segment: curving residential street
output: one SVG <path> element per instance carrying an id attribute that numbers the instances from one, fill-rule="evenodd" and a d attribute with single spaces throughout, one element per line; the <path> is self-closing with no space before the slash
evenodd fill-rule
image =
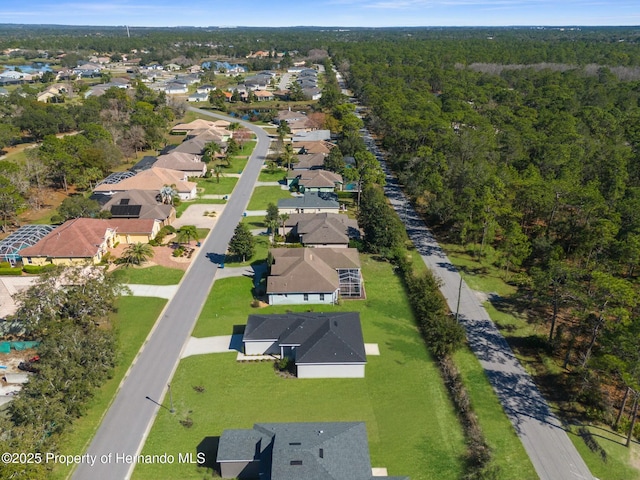
<path id="1" fill-rule="evenodd" d="M 92 466 L 90 462 L 80 463 L 73 475 L 73 479 L 84 480 L 108 479 L 112 480 L 129 478 L 135 465 L 126 455 L 135 456 L 141 451 L 156 414 L 163 400 L 185 344 L 188 339 L 213 284 L 218 264 L 223 258 L 234 229 L 247 205 L 269 147 L 269 138 L 262 128 L 240 121 L 242 125 L 252 130 L 257 136 L 258 142 L 224 210 L 182 280 L 174 297 L 167 305 L 121 384 L 120 389 L 87 450 L 86 454 L 97 460 Z M 191 107 L 191 110 L 211 117 L 235 121 L 239 120 Z"/>
<path id="2" fill-rule="evenodd" d="M 594 478 L 565 431 L 565 427 L 553 413 L 530 376 L 524 369 L 474 293 L 461 278 L 460 274 L 447 257 L 428 228 L 407 199 L 396 179 L 391 173 L 373 140 L 365 130 L 364 135 L 368 147 L 380 161 L 386 176 L 385 194 L 405 225 L 407 232 L 428 268 L 442 281 L 441 290 L 451 311 L 455 312 L 459 303 L 459 319 L 465 330 L 470 347 L 479 360 L 525 448 L 540 479 L 545 480 L 590 480 Z"/>

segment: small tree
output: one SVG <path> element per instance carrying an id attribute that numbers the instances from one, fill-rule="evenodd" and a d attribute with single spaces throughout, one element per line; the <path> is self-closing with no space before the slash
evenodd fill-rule
<path id="1" fill-rule="evenodd" d="M 159 192 L 162 203 L 165 204 L 173 205 L 174 199 L 178 194 L 174 187 L 176 185 L 164 185 Z"/>
<path id="2" fill-rule="evenodd" d="M 153 248 L 148 244 L 144 244 L 140 242 L 133 244 L 129 245 L 124 251 L 121 257 L 121 261 L 128 267 L 132 265 L 140 265 L 144 263 L 153 257 L 154 253 Z"/>
<path id="3" fill-rule="evenodd" d="M 241 257 L 243 262 L 245 262 L 247 258 L 251 258 L 255 252 L 255 240 L 247 225 L 241 222 L 235 227 L 234 234 L 229 243 L 229 252 L 235 256 Z"/>
<path id="4" fill-rule="evenodd" d="M 190 240 L 194 240 L 198 241 L 198 235 L 196 227 L 193 225 L 186 225 L 177 230 L 176 241 L 179 243 L 185 243 L 190 244 Z"/>

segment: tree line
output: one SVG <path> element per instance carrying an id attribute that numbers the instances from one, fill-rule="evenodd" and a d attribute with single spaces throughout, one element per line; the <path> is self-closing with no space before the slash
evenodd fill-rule
<path id="1" fill-rule="evenodd" d="M 549 322 L 548 345 L 565 356 L 565 364 L 584 372 L 585 385 L 597 385 L 601 379 L 613 379 L 621 387 L 639 391 L 638 360 L 615 346 L 632 337 L 638 322 L 638 265 L 640 261 L 640 135 L 640 81 L 623 81 L 607 67 L 527 68 L 526 64 L 557 60 L 583 66 L 598 59 L 593 56 L 611 52 L 607 65 L 625 65 L 629 58 L 619 57 L 628 50 L 621 48 L 613 55 L 609 39 L 593 43 L 593 52 L 578 45 L 571 59 L 562 59 L 567 47 L 561 42 L 520 39 L 524 46 L 459 40 L 451 52 L 442 46 L 453 41 L 428 42 L 419 40 L 387 41 L 334 45 L 332 53 L 356 95 L 369 107 L 368 125 L 380 136 L 395 171 L 418 209 L 451 240 L 467 247 L 472 254 L 494 261 L 509 281 L 517 283 L 531 305 L 540 307 Z M 493 73 L 464 66 L 483 61 L 525 64 L 524 68 L 500 69 Z M 607 397 L 597 388 L 586 388 L 591 394 L 581 397 L 602 412 L 607 411 Z M 560 315 L 570 318 L 559 329 L 557 323 Z"/>

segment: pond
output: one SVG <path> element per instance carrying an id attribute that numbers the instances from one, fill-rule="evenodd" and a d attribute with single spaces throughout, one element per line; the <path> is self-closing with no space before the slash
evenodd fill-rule
<path id="1" fill-rule="evenodd" d="M 37 63 L 26 65 L 2 65 L 1 68 L 7 70 L 14 70 L 18 69 L 24 73 L 30 74 L 48 71 L 52 71 L 49 64 Z"/>

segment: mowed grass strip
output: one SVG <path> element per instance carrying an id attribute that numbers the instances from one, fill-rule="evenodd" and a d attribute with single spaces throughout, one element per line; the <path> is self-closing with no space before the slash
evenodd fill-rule
<path id="1" fill-rule="evenodd" d="M 165 299 L 145 297 L 128 297 L 119 297 L 116 303 L 117 311 L 110 317 L 118 333 L 117 363 L 112 376 L 96 393 L 94 397 L 89 401 L 85 415 L 74 422 L 66 431 L 58 443 L 60 453 L 66 455 L 79 455 L 83 454 L 98 428 L 103 417 L 111 403 L 124 376 L 166 303 Z M 56 479 L 66 479 L 71 472 L 71 468 L 57 463 L 49 478 Z"/>
<path id="2" fill-rule="evenodd" d="M 524 448 L 504 410 L 490 384 L 480 363 L 471 351 L 465 347 L 454 354 L 454 361 L 461 375 L 465 386 L 471 399 L 472 406 L 477 416 L 484 435 L 492 451 L 495 464 L 499 467 L 500 479 L 521 480 L 536 480 L 538 476 Z"/>
<path id="3" fill-rule="evenodd" d="M 368 299 L 344 302 L 336 306 L 313 305 L 268 307 L 259 310 L 250 308 L 252 279 L 244 277 L 217 280 L 194 331 L 195 336 L 229 335 L 236 324 L 245 324 L 249 313 L 279 313 L 287 311 L 360 311 L 365 342 L 378 343 L 382 356 L 369 356 L 365 379 L 284 379 L 274 374 L 272 362 L 237 363 L 236 352 L 195 356 L 182 360 L 172 381 L 173 402 L 177 412 L 173 415 L 161 408 L 142 454 L 178 453 L 194 452 L 205 438 L 219 436 L 225 428 L 251 428 L 255 422 L 366 421 L 373 466 L 387 467 L 390 475 L 408 475 L 414 480 L 455 480 L 463 476 L 465 447 L 463 434 L 435 363 L 428 353 L 418 332 L 400 281 L 387 262 L 379 262 L 368 256 L 361 256 Z M 133 479 L 201 479 L 204 472 L 195 465 L 179 464 L 169 465 L 137 465 Z M 194 424 L 188 429 L 179 423 L 189 417 Z M 204 387 L 202 394 L 193 387 Z"/>
<path id="4" fill-rule="evenodd" d="M 218 179 L 214 173 L 211 178 L 199 178 L 197 181 L 198 189 L 202 189 L 201 193 L 205 195 L 224 195 L 231 194 L 239 179 L 238 177 L 233 177 L 225 176 L 222 173 Z"/>
<path id="5" fill-rule="evenodd" d="M 143 268 L 131 267 L 120 267 L 112 272 L 112 275 L 118 279 L 121 283 L 128 284 L 163 285 L 174 285 L 179 283 L 185 272 L 182 270 L 157 265 Z"/>
<path id="6" fill-rule="evenodd" d="M 291 193 L 286 189 L 282 189 L 278 186 L 267 186 L 265 187 L 256 187 L 250 200 L 248 205 L 247 210 L 265 210 L 270 203 L 277 205 L 279 199 L 288 198 L 292 197 Z"/>

